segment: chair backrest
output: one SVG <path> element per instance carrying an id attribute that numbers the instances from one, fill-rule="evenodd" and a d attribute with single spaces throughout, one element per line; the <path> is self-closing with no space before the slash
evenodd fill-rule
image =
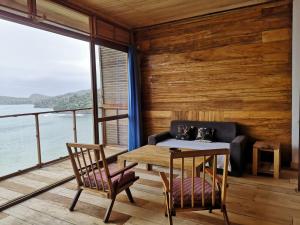
<path id="1" fill-rule="evenodd" d="M 211 206 L 215 207 L 216 203 L 216 194 L 217 187 L 221 193 L 221 204 L 225 205 L 226 198 L 227 180 L 228 169 L 229 151 L 228 149 L 216 149 L 212 150 L 186 150 L 188 151 L 174 150 L 175 151 L 170 150 L 170 178 L 169 184 L 170 202 L 170 206 L 172 206 L 173 179 L 174 171 L 173 164 L 175 160 L 181 160 L 181 172 L 180 170 L 181 185 L 180 189 L 181 193 L 181 208 L 185 207 L 184 206 L 184 193 L 189 190 L 184 190 L 185 169 L 191 171 L 192 180 L 191 189 L 191 207 L 194 208 L 196 207 L 195 202 L 195 178 L 198 174 L 202 180 L 201 190 L 202 196 L 201 195 L 202 203 L 202 208 L 207 207 L 205 201 L 205 193 L 206 183 L 209 182 L 211 186 L 212 191 L 211 195 Z M 217 156 L 221 156 L 224 157 L 224 164 L 223 175 L 221 179 L 217 174 Z M 210 162 L 211 167 L 207 167 L 207 162 Z M 196 171 L 199 167 L 200 163 L 200 170 Z M 201 170 L 201 174 L 196 172 L 200 172 Z M 212 179 L 208 179 L 209 176 Z"/>
<path id="2" fill-rule="evenodd" d="M 95 189 L 108 193 L 112 193 L 112 182 L 110 177 L 110 173 L 108 167 L 108 165 L 102 145 L 81 144 L 73 143 L 66 143 L 67 147 L 70 158 L 78 186 L 83 186 L 88 188 Z"/>

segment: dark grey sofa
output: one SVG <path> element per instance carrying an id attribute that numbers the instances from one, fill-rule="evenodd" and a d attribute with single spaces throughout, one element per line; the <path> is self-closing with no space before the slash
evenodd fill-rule
<path id="1" fill-rule="evenodd" d="M 165 132 L 149 136 L 148 139 L 148 144 L 152 145 L 156 145 L 157 143 L 170 138 L 175 138 L 177 131 L 177 127 L 180 125 L 194 126 L 198 128 L 201 127 L 208 127 L 216 129 L 215 137 L 217 142 L 225 142 L 230 143 L 230 156 L 231 170 L 230 175 L 235 176 L 242 176 L 244 168 L 245 162 L 246 136 L 240 135 L 237 134 L 237 124 L 233 122 L 212 122 L 200 121 L 178 120 L 171 121 L 170 130 Z"/>

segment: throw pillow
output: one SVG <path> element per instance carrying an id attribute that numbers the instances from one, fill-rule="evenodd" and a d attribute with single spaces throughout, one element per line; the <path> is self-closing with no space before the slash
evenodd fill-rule
<path id="1" fill-rule="evenodd" d="M 178 126 L 177 128 L 177 132 L 176 139 L 181 140 L 195 140 L 197 136 L 198 131 L 196 127 L 192 126 L 191 127 L 185 126 Z"/>
<path id="2" fill-rule="evenodd" d="M 214 141 L 215 129 L 213 128 L 208 128 L 202 127 L 198 129 L 198 134 L 196 139 L 204 142 L 212 142 Z"/>

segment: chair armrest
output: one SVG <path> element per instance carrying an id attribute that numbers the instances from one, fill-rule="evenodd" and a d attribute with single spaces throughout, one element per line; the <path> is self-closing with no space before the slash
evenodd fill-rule
<path id="1" fill-rule="evenodd" d="M 161 141 L 165 140 L 169 138 L 173 138 L 172 137 L 169 131 L 167 131 L 157 134 L 152 135 L 148 137 L 148 144 L 150 145 L 154 145 Z"/>
<path id="2" fill-rule="evenodd" d="M 159 174 L 162 179 L 165 192 L 168 193 L 169 191 L 169 181 L 165 173 L 163 172 L 159 172 Z"/>
<path id="3" fill-rule="evenodd" d="M 230 160 L 232 169 L 231 174 L 234 176 L 242 176 L 243 171 L 245 163 L 244 164 L 245 158 L 245 151 L 247 139 L 246 136 L 240 135 L 241 136 L 237 136 L 230 144 Z"/>
<path id="4" fill-rule="evenodd" d="M 110 178 L 114 177 L 120 174 L 122 174 L 128 170 L 136 166 L 137 165 L 139 164 L 137 163 L 131 163 L 131 164 L 117 171 L 116 171 L 110 175 Z"/>
<path id="5" fill-rule="evenodd" d="M 246 143 L 246 136 L 242 135 L 238 135 L 240 136 L 236 136 L 231 143 L 234 144 L 241 144 Z"/>

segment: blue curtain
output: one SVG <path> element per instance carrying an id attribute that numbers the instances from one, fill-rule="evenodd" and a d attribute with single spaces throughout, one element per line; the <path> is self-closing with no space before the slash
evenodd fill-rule
<path id="1" fill-rule="evenodd" d="M 137 148 L 141 146 L 142 141 L 141 126 L 141 103 L 140 98 L 141 100 L 140 81 L 140 73 L 137 52 L 135 47 L 129 47 L 128 54 L 128 117 L 129 115 L 128 122 L 129 122 L 128 127 L 128 150 L 130 151 Z"/>

